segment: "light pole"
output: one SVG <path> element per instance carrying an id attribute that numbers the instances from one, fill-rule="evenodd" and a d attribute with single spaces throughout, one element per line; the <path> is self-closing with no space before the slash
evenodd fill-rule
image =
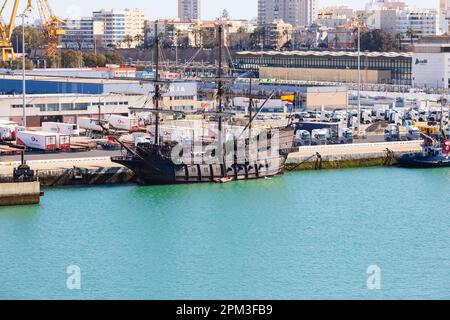
<path id="1" fill-rule="evenodd" d="M 23 127 L 27 128 L 26 111 L 26 79 L 25 75 L 26 71 L 26 65 L 25 34 L 25 18 L 27 17 L 26 12 L 25 12 L 20 15 L 22 19 L 22 89 L 23 105 L 22 109 L 23 113 L 23 118 L 22 123 Z"/>
<path id="2" fill-rule="evenodd" d="M 358 20 L 357 30 L 358 32 L 358 91 L 358 121 L 357 119 L 358 127 L 358 136 L 361 132 L 361 34 L 359 22 Z"/>

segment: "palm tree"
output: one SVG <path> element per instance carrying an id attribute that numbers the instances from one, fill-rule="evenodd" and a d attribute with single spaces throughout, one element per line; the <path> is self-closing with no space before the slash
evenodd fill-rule
<path id="1" fill-rule="evenodd" d="M 417 35 L 416 31 L 411 27 L 409 27 L 406 33 L 407 37 L 410 38 L 411 44 L 412 47 L 414 44 L 414 39 Z"/>
<path id="2" fill-rule="evenodd" d="M 144 41 L 144 35 L 140 34 L 136 34 L 134 37 L 134 41 L 136 41 L 139 47 L 140 46 L 141 46 Z"/>
<path id="3" fill-rule="evenodd" d="M 133 36 L 129 35 L 126 35 L 123 40 L 123 42 L 127 45 L 129 49 L 132 47 L 134 40 Z"/>

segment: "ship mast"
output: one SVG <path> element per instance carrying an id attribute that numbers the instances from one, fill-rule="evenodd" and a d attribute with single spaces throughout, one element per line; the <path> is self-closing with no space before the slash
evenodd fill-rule
<path id="1" fill-rule="evenodd" d="M 153 99 L 156 112 L 155 113 L 155 145 L 159 145 L 159 126 L 160 118 L 159 111 L 161 95 L 161 90 L 159 81 L 160 79 L 159 73 L 160 53 L 160 42 L 158 34 L 158 24 L 156 21 L 155 26 L 155 41 L 154 45 L 155 51 L 155 85 L 154 83 L 155 89 L 155 93 Z"/>
<path id="2" fill-rule="evenodd" d="M 219 117 L 218 115 L 219 145 L 219 153 L 218 158 L 222 160 L 223 158 L 223 131 L 222 133 L 223 121 L 222 115 L 223 109 L 223 105 L 222 105 L 224 86 L 223 88 L 222 73 L 222 38 L 223 28 L 221 24 L 218 27 L 218 46 L 219 50 L 218 55 L 218 68 L 217 72 L 218 82 L 217 95 L 218 105 L 218 109 Z"/>

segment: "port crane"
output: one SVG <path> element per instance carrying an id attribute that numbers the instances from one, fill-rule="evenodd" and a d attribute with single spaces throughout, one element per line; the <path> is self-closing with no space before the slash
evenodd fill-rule
<path id="1" fill-rule="evenodd" d="M 35 0 L 41 21 L 47 45 L 47 57 L 51 59 L 55 58 L 57 54 L 60 36 L 64 35 L 65 33 L 61 26 L 66 22 L 56 16 L 53 11 L 47 0 Z M 11 39 L 20 3 L 20 0 L 16 0 L 12 1 L 8 0 L 4 0 L 0 12 L 0 37 L 1 61 L 6 62 L 15 60 L 14 50 L 13 49 Z M 8 21 L 4 21 L 3 16 L 9 4 L 12 4 L 11 14 Z M 26 7 L 24 12 L 30 12 L 32 9 L 33 0 L 27 0 Z"/>

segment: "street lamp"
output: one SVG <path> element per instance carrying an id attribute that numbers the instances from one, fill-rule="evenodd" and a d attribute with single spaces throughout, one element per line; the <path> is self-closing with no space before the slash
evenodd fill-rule
<path id="1" fill-rule="evenodd" d="M 22 109 L 23 113 L 23 118 L 22 123 L 23 127 L 27 128 L 26 111 L 26 79 L 25 75 L 26 71 L 26 65 L 25 34 L 25 20 L 27 11 L 24 11 L 19 17 L 23 18 L 22 19 L 22 89 L 23 105 Z"/>

